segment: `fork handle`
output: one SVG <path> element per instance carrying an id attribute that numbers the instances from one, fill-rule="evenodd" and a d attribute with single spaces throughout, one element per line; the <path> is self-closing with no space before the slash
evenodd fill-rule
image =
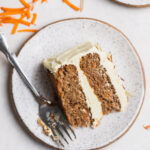
<path id="1" fill-rule="evenodd" d="M 1 32 L 0 35 L 0 51 L 4 53 L 10 63 L 15 69 L 18 73 L 24 82 L 27 86 L 32 92 L 38 101 L 38 102 L 40 101 L 40 97 L 41 97 L 37 90 L 35 88 L 29 81 L 29 80 L 22 70 L 17 61 L 16 56 L 15 54 L 11 54 L 9 51 L 8 45 L 4 36 Z"/>

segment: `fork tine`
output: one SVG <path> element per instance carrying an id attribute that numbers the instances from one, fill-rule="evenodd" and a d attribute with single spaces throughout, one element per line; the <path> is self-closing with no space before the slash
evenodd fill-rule
<path id="1" fill-rule="evenodd" d="M 52 134 L 53 132 L 54 137 L 52 136 L 53 141 L 54 141 L 60 145 L 64 147 L 64 146 L 59 138 L 59 137 L 56 133 L 55 129 L 51 126 Z M 57 138 L 58 136 L 58 139 L 54 139 L 55 136 Z"/>
<path id="2" fill-rule="evenodd" d="M 70 129 L 73 134 L 76 140 L 76 135 L 71 126 L 70 127 L 70 123 L 66 120 L 68 119 L 64 119 L 64 123 L 65 121 L 64 125 L 65 125 Z"/>
<path id="3" fill-rule="evenodd" d="M 61 125 L 61 126 L 70 139 L 72 140 L 72 139 L 69 133 L 64 125 Z"/>
<path id="4" fill-rule="evenodd" d="M 50 127 L 54 136 L 54 137 L 58 137 L 58 135 L 57 135 L 55 130 L 52 126 Z"/>
<path id="5" fill-rule="evenodd" d="M 65 147 L 64 146 L 60 140 L 58 140 L 58 142 L 61 146 Z"/>
<path id="6" fill-rule="evenodd" d="M 68 142 L 61 131 L 59 127 L 60 127 L 59 124 L 56 128 L 56 131 L 60 134 L 67 144 L 70 144 Z"/>
<path id="7" fill-rule="evenodd" d="M 76 135 L 72 128 L 69 124 L 68 122 L 67 126 L 71 131 L 73 134 L 76 140 Z"/>

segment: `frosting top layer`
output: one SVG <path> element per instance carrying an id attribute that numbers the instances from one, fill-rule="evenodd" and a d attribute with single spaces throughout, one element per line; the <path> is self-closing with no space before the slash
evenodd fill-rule
<path id="1" fill-rule="evenodd" d="M 80 61 L 80 58 L 88 53 L 92 52 L 92 48 L 93 46 L 91 42 L 86 42 L 86 43 L 82 45 L 77 47 L 70 50 L 64 51 L 66 52 L 60 53 L 61 54 L 54 56 L 56 57 L 45 59 L 43 62 L 43 63 L 45 67 L 46 68 L 48 69 L 53 73 L 57 72 L 58 68 L 59 68 L 64 65 L 67 64 L 77 64 L 78 62 L 78 58 Z"/>

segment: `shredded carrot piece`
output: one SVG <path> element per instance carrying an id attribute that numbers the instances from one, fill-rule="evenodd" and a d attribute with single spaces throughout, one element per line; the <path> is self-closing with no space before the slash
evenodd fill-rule
<path id="1" fill-rule="evenodd" d="M 13 29 L 12 30 L 12 34 L 15 34 L 18 27 L 19 23 L 15 23 Z M 25 15 L 23 14 L 20 18 L 20 20 L 24 19 Z"/>
<path id="2" fill-rule="evenodd" d="M 22 8 L 11 8 L 1 7 L 1 10 L 6 11 L 20 11 L 26 9 L 24 7 Z"/>
<path id="3" fill-rule="evenodd" d="M 31 11 L 33 11 L 34 7 L 34 6 L 33 2 L 31 6 Z"/>
<path id="4" fill-rule="evenodd" d="M 30 26 L 31 23 L 27 21 L 18 19 L 15 20 L 20 21 L 18 22 L 27 26 Z"/>
<path id="5" fill-rule="evenodd" d="M 150 125 L 148 125 L 144 127 L 147 131 L 148 130 L 150 129 Z"/>
<path id="6" fill-rule="evenodd" d="M 30 8 L 31 7 L 29 3 L 28 3 L 24 0 L 19 0 L 22 4 L 23 5 L 25 6 L 23 7 Z"/>
<path id="7" fill-rule="evenodd" d="M 14 15 L 26 13 L 22 10 L 17 10 L 15 11 L 8 11 L 0 13 L 0 16 L 3 16 Z"/>
<path id="8" fill-rule="evenodd" d="M 33 17 L 31 21 L 31 24 L 35 24 L 35 22 L 37 18 L 37 13 L 33 13 Z"/>
<path id="9" fill-rule="evenodd" d="M 41 3 L 47 2 L 47 0 L 41 0 Z"/>
<path id="10" fill-rule="evenodd" d="M 32 1 L 33 3 L 38 2 L 38 0 L 34 0 Z"/>
<path id="11" fill-rule="evenodd" d="M 12 8 L 4 7 L 0 7 L 0 10 L 4 11 L 0 13 L 0 26 L 2 26 L 4 24 L 13 24 L 13 28 L 11 33 L 14 34 L 17 32 L 15 31 L 20 32 L 35 32 L 39 30 L 36 29 L 22 29 L 17 31 L 17 29 L 19 25 L 20 24 L 27 25 L 25 26 L 30 26 L 31 24 L 35 24 L 37 17 L 37 13 L 32 13 L 31 15 L 31 12 L 34 8 L 34 3 L 40 1 L 38 0 L 32 0 L 32 2 L 30 3 L 26 0 L 19 0 L 20 2 L 23 6 L 24 7 L 18 8 Z M 32 18 L 31 17 L 32 14 L 33 16 L 31 22 L 24 20 L 25 16 L 28 19 Z M 14 17 L 11 17 L 14 15 L 20 15 L 20 18 L 18 19 Z M 41 0 L 41 3 L 46 2 L 48 1 L 46 0 Z"/>
<path id="12" fill-rule="evenodd" d="M 14 25 L 11 33 L 14 34 L 15 34 L 18 27 L 19 23 L 18 23 L 14 24 Z"/>
<path id="13" fill-rule="evenodd" d="M 30 22 L 25 21 L 25 20 L 13 18 L 14 17 L 4 17 L 6 18 L 1 18 L 2 23 L 10 23 L 14 24 L 19 23 L 23 24 L 27 26 L 30 26 Z"/>
<path id="14" fill-rule="evenodd" d="M 30 19 L 31 18 L 31 14 L 29 9 L 26 11 L 27 19 Z"/>
<path id="15" fill-rule="evenodd" d="M 37 29 L 22 29 L 20 30 L 16 31 L 18 32 L 37 32 L 39 30 Z"/>
<path id="16" fill-rule="evenodd" d="M 80 9 L 80 8 L 76 6 L 67 0 L 63 0 L 64 4 L 65 3 L 70 7 L 76 11 L 79 11 Z"/>

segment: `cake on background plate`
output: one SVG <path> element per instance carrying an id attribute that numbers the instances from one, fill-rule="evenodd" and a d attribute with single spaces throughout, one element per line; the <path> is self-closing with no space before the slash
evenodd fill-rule
<path id="1" fill-rule="evenodd" d="M 127 103 L 127 99 L 126 92 L 122 84 L 121 79 L 117 73 L 116 68 L 112 61 L 112 57 L 110 53 L 107 53 L 101 50 L 101 49 L 98 45 L 94 45 L 90 42 L 87 43 L 62 53 L 52 58 L 44 59 L 43 64 L 46 69 L 54 87 L 60 103 L 69 122 L 73 127 L 86 127 L 89 125 L 95 127 L 99 125 L 103 115 L 116 111 L 123 111 Z"/>

